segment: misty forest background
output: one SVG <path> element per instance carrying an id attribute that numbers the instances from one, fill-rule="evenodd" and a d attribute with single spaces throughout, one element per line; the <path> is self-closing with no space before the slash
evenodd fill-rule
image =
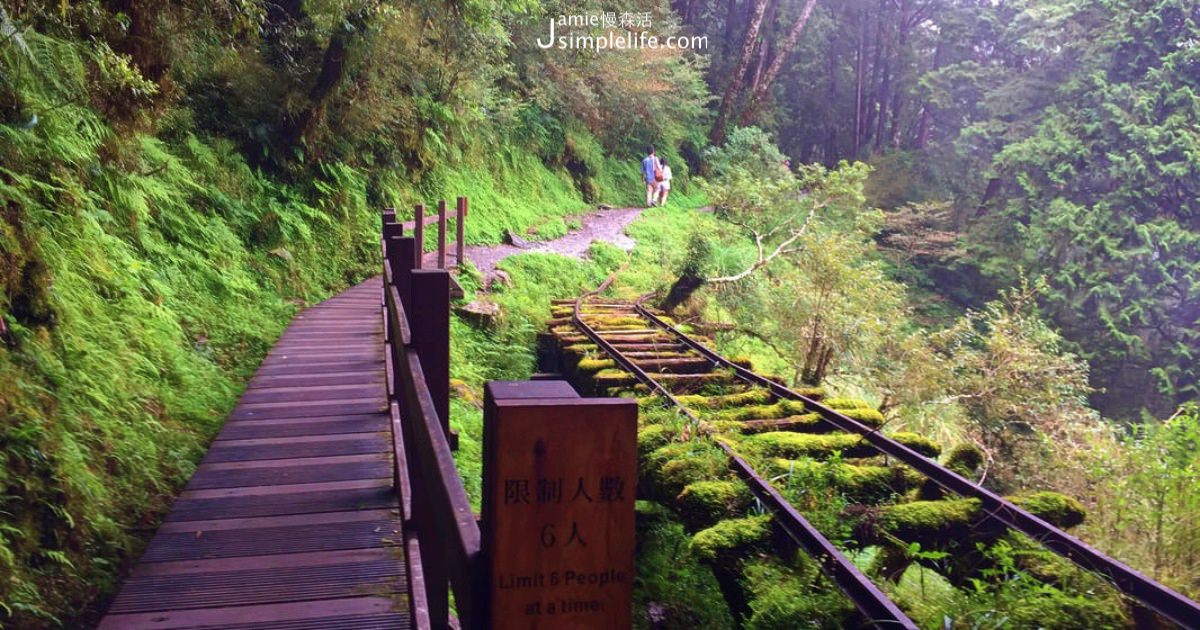
<path id="1" fill-rule="evenodd" d="M 588 207 L 640 205 L 639 159 L 652 142 L 676 174 L 673 204 L 717 207 L 716 216 L 652 215 L 636 236 L 659 254 L 631 256 L 632 270 L 648 288 L 681 288 L 680 309 L 730 324 L 719 341 L 782 379 L 872 400 L 892 426 L 979 445 L 987 455 L 988 484 L 1003 491 L 1051 488 L 1079 498 L 1089 510 L 1081 537 L 1192 597 L 1200 596 L 1200 130 L 1200 6 L 1189 0 L 508 0 L 224 0 L 5 1 L 0 20 L 0 625 L 69 626 L 93 618 L 189 474 L 254 368 L 294 312 L 376 272 L 378 209 L 467 194 L 471 199 L 470 243 L 495 243 L 507 229 L 540 240 L 562 235 Z M 530 371 L 532 333 L 549 316 L 545 293 L 516 291 L 522 284 L 580 290 L 625 254 L 603 249 L 593 269 L 532 257 L 510 269 L 514 288 L 497 331 L 469 331 L 456 319 L 456 369 L 468 392 L 483 380 Z M 707 35 L 705 50 L 540 50 L 552 15 L 650 11 L 653 35 Z"/>

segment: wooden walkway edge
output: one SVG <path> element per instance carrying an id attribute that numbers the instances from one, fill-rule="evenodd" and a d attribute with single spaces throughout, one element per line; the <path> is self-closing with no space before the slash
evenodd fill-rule
<path id="1" fill-rule="evenodd" d="M 301 630 L 310 628 L 373 629 L 412 627 L 407 594 L 407 570 L 397 495 L 392 488 L 393 450 L 387 402 L 380 305 L 381 281 L 376 277 L 299 314 L 264 361 L 202 462 L 101 621 L 100 630 L 200 628 Z"/>

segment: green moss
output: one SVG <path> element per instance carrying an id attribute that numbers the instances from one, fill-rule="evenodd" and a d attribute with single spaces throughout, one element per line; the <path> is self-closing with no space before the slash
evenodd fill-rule
<path id="1" fill-rule="evenodd" d="M 802 457 L 825 458 L 839 451 L 844 457 L 870 457 L 878 454 L 878 451 L 860 436 L 846 433 L 818 434 L 808 434 L 788 432 L 769 432 L 747 437 L 746 441 L 761 449 L 765 455 L 793 458 Z M 927 456 L 936 456 L 940 449 L 933 441 L 913 433 L 898 433 L 890 436 L 897 441 Z"/>
<path id="2" fill-rule="evenodd" d="M 607 330 L 618 329 L 640 329 L 649 327 L 648 323 L 640 317 L 632 315 L 595 315 L 586 317 L 587 322 L 594 327 Z"/>
<path id="3" fill-rule="evenodd" d="M 846 464 L 831 464 L 807 459 L 795 460 L 776 458 L 770 460 L 771 467 L 778 474 L 788 475 L 799 474 L 809 478 L 818 476 L 825 472 L 829 472 L 838 491 L 853 500 L 861 502 L 875 502 L 884 500 L 896 494 L 901 494 L 923 482 L 923 476 L 907 466 L 865 466 Z"/>
<path id="4" fill-rule="evenodd" d="M 680 403 L 692 410 L 713 410 L 745 405 L 766 404 L 771 402 L 773 396 L 768 390 L 756 388 L 733 394 L 709 396 L 693 395 L 676 396 Z"/>
<path id="5" fill-rule="evenodd" d="M 690 547 L 699 558 L 709 561 L 716 561 L 721 558 L 742 556 L 750 550 L 764 546 L 769 542 L 771 535 L 771 518 L 768 514 L 743 518 L 725 520 L 695 534 L 692 539 Z"/>
<path id="6" fill-rule="evenodd" d="M 724 454 L 710 443 L 699 441 L 691 442 L 673 442 L 657 449 L 641 461 L 644 476 L 653 484 L 649 490 L 657 496 L 674 498 L 687 485 L 694 482 L 717 479 L 728 472 L 728 461 Z"/>
<path id="7" fill-rule="evenodd" d="M 652 607 L 659 611 L 659 619 L 654 622 L 635 612 L 634 628 L 658 628 L 662 627 L 673 628 L 699 628 L 718 630 L 730 630 L 736 627 L 731 612 L 726 604 L 719 584 L 709 567 L 701 563 L 690 547 L 690 538 L 681 524 L 671 519 L 669 511 L 659 508 L 652 513 L 639 502 L 637 540 L 633 594 L 635 611 L 647 611 Z"/>
<path id="8" fill-rule="evenodd" d="M 979 448 L 971 444 L 964 443 L 955 446 L 946 454 L 943 464 L 948 468 L 964 476 L 970 477 L 974 475 L 983 462 L 984 454 Z"/>
<path id="9" fill-rule="evenodd" d="M 830 408 L 839 410 L 856 409 L 874 409 L 871 405 L 864 400 L 853 398 L 830 398 L 822 401 L 822 404 Z"/>
<path id="10" fill-rule="evenodd" d="M 837 589 L 820 579 L 817 570 L 808 563 L 801 567 L 792 566 L 777 559 L 768 557 L 749 560 L 744 563 L 741 581 L 746 592 L 750 613 L 743 626 L 748 630 L 791 630 L 798 627 L 834 630 L 855 627 L 855 608 Z"/>
<path id="11" fill-rule="evenodd" d="M 877 428 L 883 425 L 884 421 L 884 416 L 878 410 L 866 408 L 855 408 L 851 409 L 838 409 L 839 413 L 873 428 Z"/>
<path id="12" fill-rule="evenodd" d="M 575 369 L 581 372 L 597 372 L 603 370 L 607 370 L 616 368 L 616 361 L 612 359 L 599 357 L 595 358 L 586 358 L 582 359 L 576 364 Z"/>
<path id="13" fill-rule="evenodd" d="M 721 420 L 722 421 L 702 422 L 702 427 L 706 432 L 713 433 L 739 433 L 745 428 L 745 424 L 741 421 Z"/>
<path id="14" fill-rule="evenodd" d="M 696 482 L 688 484 L 678 496 L 676 500 L 683 521 L 690 527 L 695 528 L 707 526 L 720 519 L 738 514 L 746 509 L 752 501 L 752 496 L 747 487 L 739 481 L 725 480 Z"/>
<path id="15" fill-rule="evenodd" d="M 915 433 L 909 432 L 898 432 L 890 436 L 892 439 L 910 448 L 927 457 L 936 458 L 941 452 L 941 447 L 935 441 Z"/>
<path id="16" fill-rule="evenodd" d="M 881 531 L 906 541 L 926 541 L 951 539 L 967 531 L 978 515 L 981 503 L 975 498 L 929 501 L 917 501 L 890 506 L 881 509 L 875 520 L 875 526 Z"/>
<path id="17" fill-rule="evenodd" d="M 637 441 L 639 456 L 643 457 L 666 444 L 672 439 L 674 432 L 669 430 L 665 425 L 659 424 L 642 426 L 638 431 Z"/>
<path id="18" fill-rule="evenodd" d="M 819 386 L 817 387 L 805 387 L 793 388 L 793 391 L 807 398 L 820 401 L 824 398 L 826 392 L 824 388 Z M 784 382 L 773 378 L 770 380 L 774 380 L 777 382 Z"/>
<path id="19" fill-rule="evenodd" d="M 1081 524 L 1085 519 L 1086 511 L 1080 503 L 1073 498 L 1056 492 L 1044 491 L 1027 495 L 1007 497 L 1012 503 L 1059 527 L 1068 528 Z"/>
<path id="20" fill-rule="evenodd" d="M 794 415 L 807 413 L 806 407 L 800 401 L 781 400 L 773 404 L 745 405 L 722 409 L 705 414 L 705 419 L 718 420 L 750 420 L 782 418 Z"/>

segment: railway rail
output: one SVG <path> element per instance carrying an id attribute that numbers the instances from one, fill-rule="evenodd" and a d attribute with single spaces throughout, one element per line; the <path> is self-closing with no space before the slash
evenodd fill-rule
<path id="1" fill-rule="evenodd" d="M 856 413 L 839 410 L 756 373 L 743 364 L 725 358 L 645 305 L 649 294 L 633 302 L 596 299 L 611 280 L 574 300 L 555 301 L 558 318 L 552 321 L 559 352 L 593 359 L 592 367 L 601 367 L 588 377 L 601 388 L 626 389 L 641 387 L 681 413 L 694 430 L 704 426 L 699 414 L 681 399 L 681 393 L 717 384 L 729 391 L 760 393 L 773 404 L 790 400 L 780 408 L 792 409 L 801 404 L 807 415 L 802 423 L 794 413 L 781 418 L 756 418 L 744 421 L 747 432 L 799 431 L 851 437 L 855 449 L 881 454 L 907 466 L 951 495 L 979 501 L 982 518 L 1022 533 L 1075 564 L 1098 575 L 1134 602 L 1134 620 L 1140 625 L 1150 617 L 1140 606 L 1184 628 L 1200 628 L 1200 605 L 1107 556 L 1024 507 L 981 486 L 930 457 L 918 442 L 888 435 Z M 792 541 L 816 560 L 825 574 L 844 592 L 869 624 L 882 628 L 917 628 L 913 621 L 821 533 L 759 471 L 724 440 L 713 441 L 728 456 L 733 468 Z M 598 353 L 608 357 L 609 363 L 594 361 Z"/>

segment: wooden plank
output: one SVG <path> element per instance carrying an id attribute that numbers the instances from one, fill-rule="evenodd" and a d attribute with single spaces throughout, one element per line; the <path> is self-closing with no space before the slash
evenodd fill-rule
<path id="1" fill-rule="evenodd" d="M 275 438 L 217 441 L 204 459 L 203 463 L 236 462 L 256 460 L 289 459 L 307 457 L 322 457 L 387 452 L 391 446 L 386 441 L 379 438 L 385 434 L 342 434 L 323 436 L 306 436 Z"/>
<path id="2" fill-rule="evenodd" d="M 301 461 L 305 463 L 282 466 L 235 469 L 201 468 L 187 485 L 187 489 L 226 488 L 246 486 L 289 485 L 362 479 L 388 478 L 391 474 L 391 461 L 385 456 L 369 455 L 367 460 L 330 463 L 308 459 L 287 461 Z M 321 460 L 342 458 L 317 458 Z"/>
<path id="3" fill-rule="evenodd" d="M 208 518 L 241 518 L 259 516 L 284 515 L 394 507 L 395 499 L 388 479 L 379 480 L 380 485 L 358 488 L 313 490 L 304 492 L 292 491 L 303 486 L 333 486 L 342 482 L 331 482 L 327 484 L 303 484 L 292 486 L 268 486 L 259 488 L 275 491 L 268 494 L 246 494 L 230 496 L 211 496 L 177 499 L 166 521 L 181 521 Z M 216 491 L 200 490 L 184 493 L 225 492 L 242 488 Z"/>
<path id="4" fill-rule="evenodd" d="M 326 401 L 288 403 L 284 402 L 266 403 L 252 403 L 241 405 L 230 415 L 229 420 L 283 418 L 295 418 L 324 415 L 335 413 L 354 414 L 380 413 L 386 410 L 386 399 L 382 395 L 376 398 L 360 398 Z"/>
<path id="5" fill-rule="evenodd" d="M 360 560 L 340 564 L 252 569 L 205 574 L 190 574 L 133 578 L 127 581 L 120 595 L 110 607 L 110 614 L 116 614 L 201 608 L 213 608 L 255 604 L 310 601 L 350 597 L 364 592 L 385 593 L 402 593 L 406 588 L 402 565 L 387 556 L 368 561 Z"/>
<path id="6" fill-rule="evenodd" d="M 380 390 L 378 383 L 355 383 L 335 385 L 279 386 L 264 388 L 258 388 L 246 392 L 241 399 L 242 403 L 275 402 L 292 402 L 306 400 L 357 398 L 377 396 Z"/>
<path id="7" fill-rule="evenodd" d="M 376 370 L 361 370 L 357 371 L 334 372 L 318 374 L 300 374 L 268 376 L 258 376 L 249 382 L 248 389 L 283 387 L 299 387 L 333 385 L 368 383 L 384 383 L 383 379 Z"/>
<path id="8" fill-rule="evenodd" d="M 264 361 L 204 459 L 113 602 L 99 628 L 243 628 L 293 630 L 308 628 L 411 628 L 404 530 L 399 503 L 392 486 L 393 460 L 390 417 L 387 413 L 379 280 L 374 279 L 299 314 Z"/>
<path id="9" fill-rule="evenodd" d="M 299 630 L 336 628 L 340 630 L 349 630 L 410 627 L 407 610 L 397 607 L 397 597 L 368 596 L 333 600 L 206 609 L 192 609 L 107 616 L 99 626 L 99 630 L 165 630 L 196 627 L 237 629 L 254 628 L 261 630 Z"/>

